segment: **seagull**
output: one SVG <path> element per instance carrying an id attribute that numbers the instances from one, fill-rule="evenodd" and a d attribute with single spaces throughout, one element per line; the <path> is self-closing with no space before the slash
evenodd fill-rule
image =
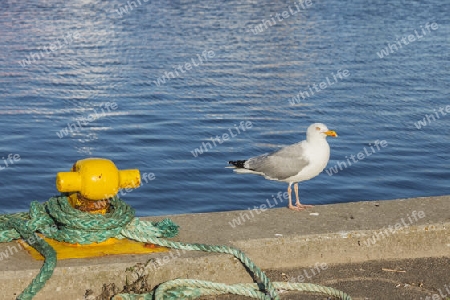
<path id="1" fill-rule="evenodd" d="M 329 161 L 330 153 L 330 148 L 326 139 L 327 136 L 337 137 L 336 132 L 327 128 L 327 126 L 321 123 L 313 123 L 308 128 L 306 132 L 306 139 L 298 143 L 284 147 L 277 151 L 250 158 L 246 160 L 229 161 L 229 164 L 233 166 L 235 173 L 246 173 L 262 175 L 267 179 L 285 182 L 289 184 L 287 190 L 289 198 L 288 208 L 292 210 L 299 211 L 313 206 L 311 205 L 301 205 L 298 194 L 298 182 L 308 180 L 320 174 L 324 169 Z M 293 183 L 296 196 L 296 201 L 295 205 L 292 204 L 291 187 Z"/>

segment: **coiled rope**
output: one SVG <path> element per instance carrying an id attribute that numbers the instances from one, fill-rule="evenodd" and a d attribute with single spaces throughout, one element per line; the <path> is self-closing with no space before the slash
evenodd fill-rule
<path id="1" fill-rule="evenodd" d="M 289 283 L 271 282 L 262 270 L 258 267 L 240 250 L 227 246 L 223 246 L 199 244 L 191 244 L 169 241 L 162 238 L 170 238 L 178 235 L 178 226 L 169 219 L 158 222 L 149 222 L 140 220 L 134 216 L 134 210 L 119 198 L 115 197 L 110 199 L 110 211 L 104 215 L 86 213 L 72 207 L 65 196 L 51 197 L 47 202 L 41 204 L 36 201 L 31 202 L 29 213 L 19 213 L 4 215 L 0 215 L 0 242 L 9 242 L 16 239 L 22 238 L 44 256 L 44 263 L 39 272 L 29 285 L 16 299 L 23 300 L 32 299 L 44 286 L 47 280 L 51 277 L 56 266 L 57 258 L 55 250 L 43 239 L 35 238 L 35 233 L 40 233 L 49 238 L 70 243 L 89 244 L 95 242 L 102 242 L 113 237 L 121 239 L 126 238 L 175 249 L 190 250 L 230 254 L 240 260 L 254 275 L 259 283 L 228 285 L 214 282 L 186 279 L 171 280 L 160 285 L 152 292 L 142 295 L 120 294 L 112 299 L 163 299 L 167 300 L 184 299 L 194 299 L 204 295 L 217 295 L 229 293 L 247 296 L 258 299 L 279 299 L 277 289 L 313 292 L 334 296 L 344 300 L 351 300 L 350 296 L 334 289 L 317 285 L 304 283 Z M 34 243 L 27 242 L 33 238 Z"/>

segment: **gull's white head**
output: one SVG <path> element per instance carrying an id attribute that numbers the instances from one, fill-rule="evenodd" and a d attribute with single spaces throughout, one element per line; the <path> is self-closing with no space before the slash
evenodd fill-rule
<path id="1" fill-rule="evenodd" d="M 335 131 L 331 130 L 328 129 L 327 126 L 322 123 L 312 123 L 308 128 L 306 133 L 307 137 L 307 141 L 308 140 L 314 139 L 320 137 L 325 139 L 328 136 L 337 137 L 337 133 Z"/>

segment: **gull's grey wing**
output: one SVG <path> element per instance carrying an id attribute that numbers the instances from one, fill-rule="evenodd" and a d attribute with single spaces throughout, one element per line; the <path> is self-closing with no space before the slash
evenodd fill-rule
<path id="1" fill-rule="evenodd" d="M 263 173 L 264 175 L 273 179 L 283 180 L 297 174 L 309 164 L 309 160 L 303 157 L 303 146 L 302 142 L 281 149 L 275 152 L 254 157 L 247 160 L 245 167 L 254 171 Z"/>

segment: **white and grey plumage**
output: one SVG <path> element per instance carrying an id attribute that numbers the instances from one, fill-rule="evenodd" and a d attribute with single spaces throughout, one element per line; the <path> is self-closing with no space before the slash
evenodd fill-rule
<path id="1" fill-rule="evenodd" d="M 299 200 L 298 191 L 298 182 L 311 179 L 321 173 L 328 163 L 330 155 L 330 148 L 326 140 L 327 136 L 337 137 L 336 132 L 328 129 L 327 126 L 321 123 L 314 123 L 308 127 L 306 134 L 306 139 L 300 142 L 283 148 L 275 152 L 253 157 L 246 160 L 231 161 L 228 163 L 235 167 L 235 172 L 240 173 L 244 173 L 259 174 L 270 180 L 283 181 L 289 183 L 288 189 L 289 201 L 288 208 L 299 211 L 312 206 L 310 205 L 302 205 Z M 293 183 L 296 196 L 296 202 L 295 206 L 292 204 L 291 187 Z"/>

